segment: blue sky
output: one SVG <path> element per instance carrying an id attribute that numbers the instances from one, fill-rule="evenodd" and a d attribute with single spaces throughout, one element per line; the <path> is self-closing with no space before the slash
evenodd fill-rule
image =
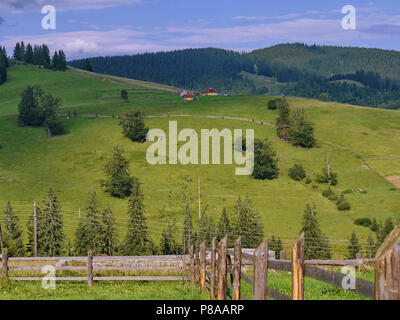
<path id="1" fill-rule="evenodd" d="M 139 52 L 147 52 L 209 46 L 244 51 L 265 47 L 280 43 L 299 42 L 346 46 L 358 46 L 400 50 L 400 0 L 363 1 L 357 0 L 340 1 L 336 0 L 321 1 L 311 0 L 246 0 L 63 0 L 0 0 L 0 44 L 5 45 L 9 52 L 17 41 L 49 44 L 51 50 L 62 49 L 66 52 L 69 58 L 104 55 L 131 54 Z M 44 5 L 53 5 L 57 11 L 56 30 L 43 30 L 41 26 L 43 15 L 40 11 Z M 344 16 L 341 12 L 344 5 L 353 5 L 357 11 L 357 21 L 356 30 L 344 30 L 341 25 L 341 21 Z"/>

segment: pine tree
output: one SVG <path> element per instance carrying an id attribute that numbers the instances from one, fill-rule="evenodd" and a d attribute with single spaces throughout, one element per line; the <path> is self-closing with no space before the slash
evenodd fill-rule
<path id="1" fill-rule="evenodd" d="M 26 48 L 25 57 L 25 62 L 29 64 L 32 64 L 33 62 L 33 49 L 30 43 L 29 42 Z"/>
<path id="2" fill-rule="evenodd" d="M 193 228 L 192 217 L 190 210 L 189 204 L 186 204 L 185 217 L 184 221 L 183 240 L 183 246 L 184 254 L 188 254 L 190 246 L 194 244 L 195 242 L 194 232 Z"/>
<path id="3" fill-rule="evenodd" d="M 21 46 L 19 42 L 17 42 L 14 49 L 13 55 L 14 59 L 18 61 L 22 61 L 21 48 Z"/>
<path id="4" fill-rule="evenodd" d="M 349 245 L 347 249 L 348 249 L 348 254 L 347 258 L 350 259 L 356 259 L 356 254 L 359 253 L 360 253 L 360 249 L 361 249 L 358 238 L 354 230 L 349 241 Z"/>
<path id="5" fill-rule="evenodd" d="M 134 142 L 138 142 L 142 143 L 146 141 L 146 137 L 149 130 L 145 125 L 144 118 L 144 113 L 140 111 L 137 111 L 133 113 L 126 113 L 121 116 L 120 124 L 123 130 L 123 134 L 127 137 Z"/>
<path id="6" fill-rule="evenodd" d="M 23 241 L 23 235 L 19 218 L 15 214 L 10 202 L 8 202 L 5 213 L 4 220 L 3 220 L 5 228 L 4 231 L 4 245 L 8 250 L 9 256 L 15 257 L 21 257 L 25 255 L 25 249 Z"/>
<path id="7" fill-rule="evenodd" d="M 127 100 L 128 98 L 128 91 L 126 89 L 122 89 L 121 92 L 121 97 L 123 100 Z"/>
<path id="8" fill-rule="evenodd" d="M 115 218 L 111 209 L 110 208 L 106 208 L 103 212 L 102 217 L 102 222 L 104 226 L 104 231 L 105 231 L 104 235 L 105 253 L 110 256 L 114 255 L 116 253 L 117 245 L 117 236 L 116 223 Z"/>
<path id="9" fill-rule="evenodd" d="M 384 225 L 380 224 L 380 228 L 379 228 L 377 233 L 378 237 L 378 242 L 377 246 L 379 247 L 384 241 L 389 234 L 391 233 L 394 228 L 394 224 L 392 218 L 386 218 Z"/>
<path id="10" fill-rule="evenodd" d="M 305 247 L 304 249 L 305 253 L 304 255 L 306 259 L 331 259 L 331 252 L 328 240 L 326 236 L 321 231 L 317 217 L 317 213 L 315 205 L 312 208 L 308 203 L 303 216 L 302 231 L 300 232 L 304 232 L 305 243 Z"/>
<path id="11" fill-rule="evenodd" d="M 59 70 L 59 66 L 60 62 L 59 59 L 58 52 L 56 51 L 53 56 L 52 61 L 52 69 L 55 71 Z"/>
<path id="12" fill-rule="evenodd" d="M 252 204 L 248 196 L 247 196 L 244 201 L 239 197 L 234 206 L 233 210 L 234 214 L 233 225 L 233 230 L 234 238 L 242 237 L 242 246 L 245 248 L 255 248 L 260 244 L 264 237 L 262 224 L 261 224 L 258 212 L 254 211 Z"/>
<path id="13" fill-rule="evenodd" d="M 46 197 L 43 202 L 40 229 L 37 230 L 41 240 L 40 253 L 41 256 L 48 256 L 52 257 L 61 255 L 64 244 L 64 236 L 62 216 L 62 210 L 59 202 L 55 193 L 50 189 Z"/>
<path id="14" fill-rule="evenodd" d="M 213 219 L 207 215 L 205 211 L 204 211 L 200 219 L 199 229 L 198 236 L 198 240 L 200 243 L 204 241 L 206 241 L 206 246 L 210 246 L 213 238 L 215 237 L 215 227 Z"/>
<path id="15" fill-rule="evenodd" d="M 371 234 L 369 234 L 367 241 L 367 245 L 365 249 L 365 254 L 367 258 L 374 258 L 374 257 L 376 253 L 376 244 Z"/>
<path id="16" fill-rule="evenodd" d="M 223 210 L 221 216 L 219 220 L 218 225 L 216 236 L 218 242 L 222 240 L 227 234 L 228 236 L 228 246 L 231 246 L 234 241 L 232 231 L 232 227 L 231 227 L 229 218 L 227 212 L 226 208 L 223 208 Z"/>
<path id="17" fill-rule="evenodd" d="M 104 239 L 105 230 L 104 226 L 101 222 L 101 218 L 100 213 L 97 202 L 96 192 L 91 189 L 89 205 L 85 210 L 85 215 L 84 219 L 79 222 L 77 230 L 75 236 L 75 244 L 78 255 L 86 255 L 90 249 L 93 253 L 93 255 L 97 255 L 106 253 Z"/>
<path id="18" fill-rule="evenodd" d="M 163 230 L 161 239 L 160 244 L 160 250 L 161 254 L 166 255 L 177 255 L 182 253 L 182 249 L 175 237 L 176 231 L 176 225 L 174 220 L 172 223 L 168 222 L 167 228 Z"/>
<path id="19" fill-rule="evenodd" d="M 289 127 L 287 131 L 287 137 L 292 144 L 296 146 L 300 146 L 306 148 L 310 148 L 314 147 L 315 143 L 314 134 L 314 129 L 312 123 L 307 120 L 306 121 L 305 110 L 301 108 L 294 111 L 289 120 Z"/>
<path id="20" fill-rule="evenodd" d="M 91 63 L 89 59 L 87 59 L 86 58 L 84 67 L 83 69 L 90 72 L 93 72 L 93 69 Z"/>
<path id="21" fill-rule="evenodd" d="M 134 182 L 134 178 L 130 176 L 129 167 L 129 163 L 127 159 L 123 156 L 124 150 L 121 146 L 115 146 L 113 150 L 113 159 L 106 163 L 105 167 L 105 171 L 109 178 L 105 183 L 106 189 L 110 194 L 116 197 L 123 198 L 131 195 Z"/>
<path id="22" fill-rule="evenodd" d="M 278 100 L 277 103 L 279 114 L 276 125 L 277 125 L 277 131 L 278 137 L 285 140 L 287 139 L 288 131 L 290 124 L 290 108 L 286 98 L 285 98 Z"/>
<path id="23" fill-rule="evenodd" d="M 267 138 L 263 141 L 256 139 L 254 142 L 254 169 L 252 174 L 253 178 L 263 180 L 267 179 L 271 180 L 277 178 L 279 174 L 278 160 L 276 156 L 276 152 L 272 148 L 271 144 Z"/>
<path id="24" fill-rule="evenodd" d="M 153 254 L 154 250 L 154 244 L 150 240 L 148 236 L 148 232 L 147 228 L 146 219 L 144 215 L 144 210 L 143 195 L 140 188 L 140 184 L 137 180 L 134 184 L 133 189 L 132 195 L 129 201 L 129 205 L 128 214 L 130 219 L 127 232 L 126 237 L 122 245 L 122 251 L 124 255 L 149 255 Z"/>

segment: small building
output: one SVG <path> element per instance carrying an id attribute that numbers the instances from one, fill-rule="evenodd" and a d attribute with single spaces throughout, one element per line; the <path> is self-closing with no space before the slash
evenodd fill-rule
<path id="1" fill-rule="evenodd" d="M 203 96 L 213 96 L 217 95 L 217 93 L 213 88 L 209 88 L 204 91 L 202 93 Z"/>
<path id="2" fill-rule="evenodd" d="M 194 97 L 194 96 L 190 94 L 186 94 L 185 96 L 184 94 L 184 101 L 193 101 Z"/>
<path id="3" fill-rule="evenodd" d="M 179 91 L 178 90 L 177 95 L 178 95 L 182 97 L 183 97 L 188 94 L 190 93 L 186 90 L 184 89 L 183 89 Z"/>

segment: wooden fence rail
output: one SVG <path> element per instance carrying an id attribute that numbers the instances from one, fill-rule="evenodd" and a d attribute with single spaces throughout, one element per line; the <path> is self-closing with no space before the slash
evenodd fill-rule
<path id="1" fill-rule="evenodd" d="M 227 300 L 227 289 L 232 292 L 232 300 L 248 299 L 241 293 L 241 280 L 252 286 L 252 300 L 264 300 L 268 298 L 279 300 L 301 300 L 305 298 L 304 282 L 305 276 L 343 289 L 343 284 L 349 277 L 345 274 L 320 268 L 315 266 L 359 266 L 365 263 L 375 263 L 376 283 L 363 279 L 355 278 L 354 287 L 347 290 L 371 299 L 383 299 L 400 300 L 400 225 L 391 234 L 382 245 L 378 252 L 376 259 L 361 259 L 345 260 L 304 260 L 304 233 L 292 247 L 292 260 L 271 260 L 268 255 L 268 239 L 262 242 L 252 255 L 241 250 L 241 237 L 235 241 L 234 249 L 227 249 L 227 236 L 221 240 L 218 246 L 218 256 L 216 260 L 216 238 L 211 243 L 211 264 L 209 268 L 212 272 L 207 272 L 206 260 L 202 259 L 202 272 L 209 284 L 201 284 L 202 292 L 207 287 L 210 291 L 210 298 L 215 299 L 215 278 L 218 278 L 217 293 L 217 300 Z M 290 272 L 292 276 L 292 293 L 291 297 L 268 286 L 268 269 Z M 242 270 L 242 260 L 252 261 L 253 271 L 253 278 Z M 202 257 L 206 257 L 204 241 L 202 247 Z M 281 252 L 281 257 L 287 258 L 285 252 Z M 228 283 L 228 274 L 231 279 Z"/>

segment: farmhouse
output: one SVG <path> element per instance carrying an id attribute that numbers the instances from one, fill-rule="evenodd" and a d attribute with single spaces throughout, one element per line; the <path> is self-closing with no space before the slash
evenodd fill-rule
<path id="1" fill-rule="evenodd" d="M 193 101 L 194 97 L 194 96 L 190 94 L 186 94 L 185 96 L 184 94 L 184 101 Z"/>
<path id="2" fill-rule="evenodd" d="M 203 96 L 213 96 L 217 95 L 217 93 L 213 88 L 209 88 L 204 91 L 202 93 Z"/>

